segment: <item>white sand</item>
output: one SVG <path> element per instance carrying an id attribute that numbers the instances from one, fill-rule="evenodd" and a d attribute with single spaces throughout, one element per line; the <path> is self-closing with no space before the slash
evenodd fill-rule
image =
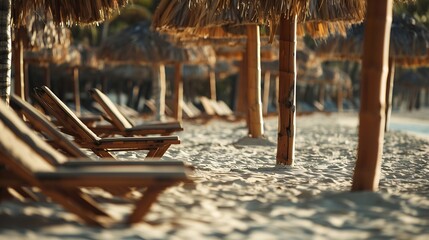
<path id="1" fill-rule="evenodd" d="M 195 173 L 196 185 L 171 188 L 163 194 L 142 223 L 131 227 L 121 226 L 110 229 L 90 228 L 77 222 L 74 216 L 54 204 L 46 202 L 36 203 L 32 202 L 22 203 L 7 201 L 0 204 L 0 239 L 193 239 L 384 239 L 429 239 L 429 140 L 397 132 L 386 133 L 380 190 L 374 193 L 370 192 L 350 193 L 350 189 L 357 144 L 357 116 L 352 114 L 307 116 L 298 118 L 296 149 L 296 164 L 292 167 L 274 167 L 276 147 L 269 144 L 253 145 L 247 140 L 238 147 L 231 144 L 246 136 L 247 131 L 242 123 L 212 122 L 204 127 L 185 123 L 185 132 L 181 133 L 182 145 L 171 147 L 164 158 L 182 160 L 193 164 L 197 169 Z M 125 217 L 130 211 L 129 205 L 105 203 L 106 207 L 118 217 Z M 272 143 L 276 141 L 277 119 L 269 119 L 266 123 L 266 136 Z M 123 153 L 123 157 L 136 158 L 141 153 Z"/>

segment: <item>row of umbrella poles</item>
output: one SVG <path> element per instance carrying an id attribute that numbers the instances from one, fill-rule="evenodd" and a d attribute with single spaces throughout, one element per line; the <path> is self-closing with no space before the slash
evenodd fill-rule
<path id="1" fill-rule="evenodd" d="M 280 78 L 279 87 L 279 123 L 277 157 L 277 164 L 293 165 L 295 145 L 296 73 L 296 63 L 295 58 L 298 22 L 305 25 L 305 21 L 318 25 L 329 25 L 329 21 L 334 25 L 356 23 L 362 21 L 366 12 L 366 26 L 362 61 L 363 65 L 362 72 L 360 122 L 358 156 L 353 182 L 352 190 L 373 190 L 377 188 L 381 159 L 384 133 L 379 129 L 384 127 L 384 116 L 383 109 L 385 100 L 379 96 L 384 95 L 386 76 L 383 70 L 387 64 L 387 54 L 390 31 L 392 8 L 393 1 L 389 0 L 377 1 L 269 1 L 213 1 L 207 0 L 169 1 L 165 0 L 160 3 L 154 15 L 154 27 L 158 30 L 178 34 L 189 33 L 197 35 L 199 30 L 222 26 L 239 25 L 245 25 L 247 34 L 247 63 L 249 131 L 252 137 L 259 137 L 263 136 L 262 114 L 260 100 L 260 53 L 259 26 L 266 24 L 270 26 L 270 37 L 273 39 L 278 25 L 280 54 L 279 71 Z M 337 27 L 327 28 L 329 34 L 329 29 L 341 29 Z"/>

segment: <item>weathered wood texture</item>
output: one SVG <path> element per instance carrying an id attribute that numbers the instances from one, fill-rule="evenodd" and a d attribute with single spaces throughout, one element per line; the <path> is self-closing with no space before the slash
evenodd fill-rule
<path id="1" fill-rule="evenodd" d="M 248 79 L 248 100 L 249 122 L 249 132 L 251 137 L 256 138 L 262 137 L 264 133 L 263 126 L 262 108 L 261 97 L 261 75 L 260 46 L 260 42 L 259 25 L 247 25 L 247 33 L 248 37 L 247 42 L 247 47 Z"/>
<path id="2" fill-rule="evenodd" d="M 280 37 L 279 46 L 280 50 L 279 67 L 279 96 L 278 100 L 279 104 L 279 120 L 277 152 L 276 159 L 276 163 L 280 165 L 292 165 L 294 161 L 295 135 L 296 109 L 296 77 L 297 73 L 296 68 L 296 31 L 297 21 L 296 16 L 291 19 L 282 18 L 280 25 Z"/>
<path id="3" fill-rule="evenodd" d="M 392 17 L 392 0 L 368 0 L 368 5 L 364 37 L 364 43 L 362 63 L 361 100 L 359 119 L 359 133 L 358 150 L 356 166 L 354 172 L 352 187 L 352 191 L 374 191 L 378 189 L 381 167 L 385 119 L 385 107 L 386 85 L 388 70 L 388 60 L 390 36 L 390 32 Z"/>

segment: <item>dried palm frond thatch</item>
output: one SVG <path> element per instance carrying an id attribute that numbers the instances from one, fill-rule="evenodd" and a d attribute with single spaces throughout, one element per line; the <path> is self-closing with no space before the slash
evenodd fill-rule
<path id="1" fill-rule="evenodd" d="M 27 15 L 31 14 L 35 11 L 41 13 L 41 17 L 45 19 L 52 17 L 53 22 L 57 24 L 72 25 L 78 23 L 86 24 L 99 22 L 104 20 L 111 16 L 114 12 L 114 11 L 127 4 L 129 0 L 90 0 L 92 1 L 84 0 L 14 0 L 12 3 L 12 18 L 14 27 L 22 26 L 27 24 Z"/>
<path id="2" fill-rule="evenodd" d="M 46 19 L 42 19 L 38 12 L 27 16 L 26 26 L 16 30 L 13 33 L 12 39 L 22 38 L 19 40 L 22 40 L 26 49 L 33 49 L 52 48 L 56 46 L 56 45 L 60 45 L 66 48 L 66 47 L 70 46 L 71 40 L 71 34 L 69 29 L 64 27 L 59 26 L 54 24 L 51 18 Z"/>
<path id="3" fill-rule="evenodd" d="M 200 47 L 179 47 L 168 41 L 168 37 L 157 32 L 151 31 L 149 22 L 142 22 L 121 32 L 111 37 L 102 43 L 98 51 L 98 56 L 101 60 L 113 63 L 123 63 L 140 64 L 157 62 L 158 63 L 175 63 L 179 62 L 184 63 L 194 63 L 199 62 L 213 64 L 215 63 L 215 56 L 214 51 L 210 46 Z"/>
<path id="4" fill-rule="evenodd" d="M 389 56 L 394 59 L 397 64 L 406 65 L 415 65 L 424 62 L 429 50 L 429 30 L 421 24 L 416 23 L 414 19 L 404 16 L 396 16 L 393 20 L 391 30 L 390 52 Z M 320 43 L 317 50 L 317 54 L 320 58 L 335 60 L 351 60 L 360 61 L 363 49 L 364 25 L 360 24 L 352 27 L 348 30 L 346 38 L 335 36 L 329 38 L 325 41 Z"/>
<path id="5" fill-rule="evenodd" d="M 65 48 L 60 46 L 56 46 L 58 47 L 40 49 L 38 50 L 28 50 L 24 52 L 24 59 L 26 62 L 39 63 L 51 63 L 59 65 L 64 64 L 71 66 L 77 66 L 81 64 L 81 55 L 78 49 L 74 47 L 69 47 Z"/>
<path id="6" fill-rule="evenodd" d="M 298 33 L 303 34 L 307 33 L 315 37 L 325 37 L 332 33 L 344 33 L 349 24 L 354 23 L 361 22 L 364 17 L 366 9 L 366 1 L 362 0 L 318 0 L 304 1 L 300 0 L 280 1 L 256 1 L 244 0 L 230 1 L 226 0 L 222 1 L 218 0 L 162 0 L 154 14 L 153 23 L 153 27 L 159 31 L 174 33 L 187 34 L 203 37 L 220 37 L 222 32 L 214 27 L 224 26 L 254 24 L 266 25 L 270 27 L 271 33 L 275 32 L 281 17 L 289 17 L 297 13 L 299 25 Z M 210 28 L 215 28 L 214 33 L 210 34 Z"/>

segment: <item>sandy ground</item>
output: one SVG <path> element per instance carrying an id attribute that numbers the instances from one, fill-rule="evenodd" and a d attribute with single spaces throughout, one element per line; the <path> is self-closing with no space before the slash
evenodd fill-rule
<path id="1" fill-rule="evenodd" d="M 429 139 L 395 131 L 386 134 L 379 192 L 368 192 L 350 193 L 350 189 L 357 148 L 357 116 L 353 114 L 333 114 L 328 116 L 317 114 L 298 118 L 295 165 L 291 167 L 275 167 L 276 145 L 265 142 L 263 146 L 249 145 L 250 141 L 240 141 L 243 145 L 233 144 L 246 135 L 245 123 L 230 123 L 215 121 L 203 126 L 185 123 L 185 132 L 181 133 L 182 145 L 170 147 L 164 159 L 177 159 L 185 161 L 195 166 L 196 186 L 180 186 L 171 188 L 163 194 L 142 223 L 129 227 L 121 225 L 108 229 L 91 228 L 79 223 L 74 216 L 53 203 L 5 201 L 0 204 L 0 239 L 258 239 L 429 239 Z M 129 203 L 115 204 L 105 201 L 104 206 L 117 217 L 124 218 L 131 211 Z M 277 119 L 267 119 L 265 127 L 267 139 L 276 142 Z M 121 153 L 121 157 L 132 159 L 139 158 L 140 152 Z M 395 116 L 393 122 L 407 121 L 402 115 Z"/>

